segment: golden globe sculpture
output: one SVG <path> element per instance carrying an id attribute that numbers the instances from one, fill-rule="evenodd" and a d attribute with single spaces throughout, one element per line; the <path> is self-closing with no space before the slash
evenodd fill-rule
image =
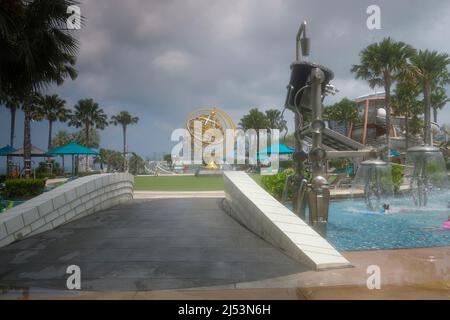
<path id="1" fill-rule="evenodd" d="M 186 122 L 186 127 L 194 143 L 194 148 L 201 149 L 202 153 L 204 148 L 210 145 L 221 144 L 223 141 L 226 134 L 226 130 L 231 129 L 235 131 L 236 127 L 230 116 L 224 111 L 216 107 L 210 108 L 198 108 L 189 115 Z M 213 158 L 204 160 L 207 164 L 207 169 L 217 169 L 216 159 Z M 215 131 L 221 132 L 221 137 L 217 139 L 213 133 Z M 195 126 L 196 122 L 201 124 L 201 130 L 196 130 Z"/>

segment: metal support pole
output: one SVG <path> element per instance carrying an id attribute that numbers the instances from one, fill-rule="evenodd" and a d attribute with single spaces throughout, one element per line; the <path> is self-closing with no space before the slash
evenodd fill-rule
<path id="1" fill-rule="evenodd" d="M 311 92 L 312 116 L 313 122 L 318 123 L 323 120 L 322 115 L 322 83 L 325 78 L 324 73 L 318 68 L 312 69 L 311 76 L 312 81 Z M 312 150 L 316 150 L 322 147 L 322 134 L 323 128 L 317 128 L 315 131 L 313 127 L 312 136 Z M 323 161 L 312 161 L 312 170 L 313 178 L 323 173 Z"/>
<path id="2" fill-rule="evenodd" d="M 323 114 L 322 97 L 322 85 L 325 80 L 324 72 L 318 68 L 314 68 L 311 73 L 311 103 L 313 120 L 311 125 L 312 133 L 312 148 L 310 152 L 310 159 L 312 166 L 312 179 L 308 196 L 309 214 L 310 224 L 322 235 L 326 236 L 326 227 L 328 220 L 328 215 L 330 196 L 330 192 L 328 188 L 328 183 L 325 177 L 324 166 L 324 162 L 326 158 L 326 152 L 322 146 L 322 137 L 325 126 L 322 115 Z"/>
<path id="3" fill-rule="evenodd" d="M 296 129 L 295 134 L 295 146 L 296 152 L 294 153 L 295 169 L 295 175 L 293 185 L 294 185 L 293 192 L 293 210 L 300 218 L 305 219 L 305 211 L 306 203 L 305 198 L 306 186 L 307 182 L 304 178 L 304 161 L 306 160 L 307 156 L 303 149 L 303 145 L 301 137 L 302 121 L 297 111 L 295 114 L 295 125 Z"/>

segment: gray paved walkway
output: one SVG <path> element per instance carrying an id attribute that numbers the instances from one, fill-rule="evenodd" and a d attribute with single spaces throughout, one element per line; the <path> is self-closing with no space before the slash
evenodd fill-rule
<path id="1" fill-rule="evenodd" d="M 18 242 L 0 250 L 0 293 L 3 287 L 64 290 L 67 278 L 66 269 L 69 265 L 79 265 L 82 273 L 82 289 L 92 291 L 138 291 L 205 287 L 268 279 L 297 273 L 305 271 L 304 267 L 256 236 L 240 225 L 220 209 L 220 199 L 164 199 L 159 200 L 136 200 L 82 219 L 49 232 Z"/>

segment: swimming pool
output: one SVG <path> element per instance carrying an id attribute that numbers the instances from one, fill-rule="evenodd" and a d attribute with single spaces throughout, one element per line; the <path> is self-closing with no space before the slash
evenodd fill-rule
<path id="1" fill-rule="evenodd" d="M 417 210 L 409 198 L 399 198 L 391 201 L 391 214 L 387 215 L 368 211 L 362 200 L 351 200 L 335 201 L 330 204 L 329 221 L 327 231 L 327 239 L 338 251 L 351 251 L 370 250 L 412 248 L 446 246 L 450 246 L 450 230 L 441 228 L 442 223 L 447 220 L 450 213 L 450 209 L 446 207 L 450 199 L 450 193 L 446 192 L 431 198 L 428 207 Z"/>

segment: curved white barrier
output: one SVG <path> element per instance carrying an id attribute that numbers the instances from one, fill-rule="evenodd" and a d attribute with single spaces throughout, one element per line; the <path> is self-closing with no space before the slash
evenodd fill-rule
<path id="1" fill-rule="evenodd" d="M 53 229 L 61 225 L 132 199 L 133 195 L 133 190 L 134 178 L 131 174 L 125 173 L 116 173 L 114 174 L 102 174 L 84 177 L 67 183 L 60 187 L 32 199 L 0 215 L 0 248 L 18 240 Z"/>
<path id="2" fill-rule="evenodd" d="M 284 251 L 288 255 L 300 262 L 308 265 L 318 270 L 333 268 L 350 267 L 350 263 L 320 235 L 301 219 L 275 199 L 256 183 L 253 179 L 243 172 L 233 172 L 224 172 L 225 189 L 227 201 L 231 208 L 230 213 L 234 218 L 251 230 L 270 243 Z"/>

